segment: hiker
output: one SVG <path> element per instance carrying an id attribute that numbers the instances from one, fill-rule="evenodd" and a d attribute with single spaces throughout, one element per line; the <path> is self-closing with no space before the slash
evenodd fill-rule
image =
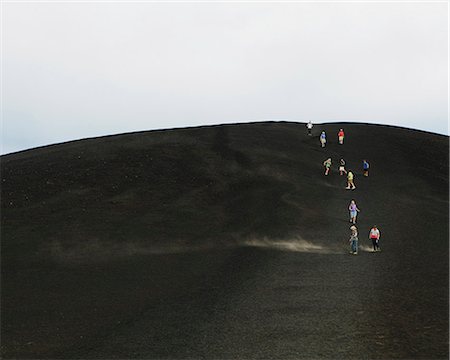
<path id="1" fill-rule="evenodd" d="M 356 188 L 356 186 L 354 184 L 354 175 L 352 171 L 350 169 L 347 174 L 347 185 L 346 189 L 352 189 L 352 190 Z"/>
<path id="2" fill-rule="evenodd" d="M 356 221 L 357 213 L 360 212 L 360 211 L 355 202 L 355 200 L 351 200 L 351 202 L 348 208 L 350 213 L 350 222 L 354 224 L 356 224 Z"/>
<path id="3" fill-rule="evenodd" d="M 347 171 L 345 169 L 345 164 L 346 164 L 344 159 L 340 159 L 339 172 L 341 176 L 345 173 L 346 175 L 347 173 Z"/>
<path id="4" fill-rule="evenodd" d="M 333 159 L 329 158 L 323 162 L 323 166 L 325 167 L 325 175 L 328 175 L 329 172 L 332 164 L 332 160 Z"/>
<path id="5" fill-rule="evenodd" d="M 363 175 L 366 177 L 370 176 L 369 175 L 369 163 L 365 160 L 363 160 Z"/>
<path id="6" fill-rule="evenodd" d="M 358 252 L 358 236 L 357 227 L 354 225 L 350 226 L 351 234 L 349 241 L 351 245 L 351 249 L 350 253 L 356 255 Z"/>
<path id="7" fill-rule="evenodd" d="M 320 139 L 322 149 L 324 146 L 325 148 L 326 142 L 326 135 L 325 131 L 322 131 L 321 136 L 320 134 Z"/>
<path id="8" fill-rule="evenodd" d="M 313 125 L 311 121 L 309 121 L 306 125 L 308 133 L 308 136 L 312 136 L 312 131 Z"/>
<path id="9" fill-rule="evenodd" d="M 380 232 L 377 227 L 377 225 L 374 225 L 370 231 L 369 234 L 369 239 L 372 240 L 373 248 L 373 252 L 381 251 L 379 244 Z"/>
<path id="10" fill-rule="evenodd" d="M 338 137 L 339 143 L 340 144 L 342 145 L 344 141 L 344 134 L 345 136 L 343 129 L 340 129 L 338 133 Z"/>

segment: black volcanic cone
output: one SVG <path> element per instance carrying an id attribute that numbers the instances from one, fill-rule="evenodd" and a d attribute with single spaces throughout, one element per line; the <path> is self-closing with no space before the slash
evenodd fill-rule
<path id="1" fill-rule="evenodd" d="M 400 128 L 360 124 L 327 124 L 314 126 L 312 138 L 306 135 L 305 124 L 281 123 L 243 124 L 136 133 L 77 141 L 1 156 L 1 358 L 180 358 L 296 358 L 393 358 L 448 359 L 448 252 L 449 246 L 448 137 Z M 361 210 L 358 216 L 360 253 L 356 256 L 348 254 L 348 203 L 354 198 Z M 339 158 L 344 158 L 355 174 L 356 190 L 345 190 L 346 180 L 337 173 Z M 376 223 L 381 231 L 381 253 L 371 253 L 368 231 Z M 329 176 L 324 177 L 322 163 L 329 156 L 334 162 Z M 321 149 L 317 135 L 324 129 L 328 135 L 327 148 Z M 370 177 L 362 177 L 362 159 L 371 163 Z M 341 126 L 346 133 L 345 145 L 338 144 L 336 135 Z"/>

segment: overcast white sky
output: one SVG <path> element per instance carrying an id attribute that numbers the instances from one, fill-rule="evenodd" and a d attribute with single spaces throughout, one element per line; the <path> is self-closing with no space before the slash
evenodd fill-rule
<path id="1" fill-rule="evenodd" d="M 21 3 L 10 1 L 2 4 L 2 154 L 63 141 L 132 131 L 272 119 L 315 122 L 350 121 L 390 124 L 448 134 L 448 2 L 288 2 L 280 3 L 258 2 L 170 2 L 107 2 L 101 3 L 71 2 Z"/>

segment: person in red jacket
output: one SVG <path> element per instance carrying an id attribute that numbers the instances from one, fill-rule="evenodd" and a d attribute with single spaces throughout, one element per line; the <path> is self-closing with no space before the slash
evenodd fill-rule
<path id="1" fill-rule="evenodd" d="M 339 144 L 343 144 L 344 140 L 344 136 L 345 136 L 343 129 L 340 129 L 339 133 L 338 131 L 338 136 Z"/>

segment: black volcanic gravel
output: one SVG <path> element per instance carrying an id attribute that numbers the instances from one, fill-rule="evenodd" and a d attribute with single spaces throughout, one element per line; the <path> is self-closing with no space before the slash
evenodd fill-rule
<path id="1" fill-rule="evenodd" d="M 223 358 L 324 359 L 448 359 L 449 247 L 449 137 L 401 128 L 361 124 L 333 124 L 315 125 L 312 138 L 307 136 L 305 124 L 270 122 L 146 132 L 82 140 L 1 156 L 1 358 L 78 359 L 142 358 L 149 359 Z M 359 206 L 358 225 L 361 250 L 357 256 L 348 254 L 349 223 L 347 206 L 353 198 Z M 345 190 L 346 181 L 337 172 L 339 158 L 347 160 L 347 168 L 354 170 L 357 190 Z M 369 228 L 376 223 L 381 230 L 381 253 L 370 253 Z M 323 175 L 322 162 L 330 156 L 334 163 L 329 177 Z M 327 130 L 329 144 L 322 150 L 317 137 L 321 130 Z M 362 159 L 371 163 L 370 177 L 362 177 Z M 337 132 L 342 126 L 346 133 L 345 145 L 337 144 Z"/>

